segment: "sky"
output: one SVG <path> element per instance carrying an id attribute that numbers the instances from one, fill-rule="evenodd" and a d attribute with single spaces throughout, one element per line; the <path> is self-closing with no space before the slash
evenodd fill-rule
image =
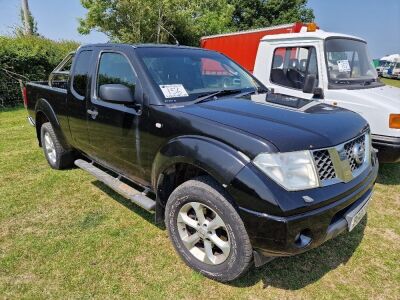
<path id="1" fill-rule="evenodd" d="M 322 30 L 354 35 L 364 38 L 368 43 L 372 58 L 379 58 L 387 54 L 400 53 L 400 0 L 308 0 L 308 6 L 312 8 L 316 17 L 316 22 Z M 107 36 L 100 32 L 92 32 L 88 35 L 80 35 L 77 31 L 79 17 L 84 17 L 86 10 L 81 5 L 79 0 L 29 0 L 30 9 L 38 24 L 39 33 L 48 38 L 56 40 L 74 40 L 83 44 L 108 41 Z M 12 33 L 12 26 L 20 24 L 19 13 L 21 0 L 0 0 L 0 34 L 8 34 Z"/>

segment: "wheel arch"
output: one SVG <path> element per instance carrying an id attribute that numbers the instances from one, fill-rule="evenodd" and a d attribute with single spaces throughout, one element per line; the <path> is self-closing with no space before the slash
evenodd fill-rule
<path id="1" fill-rule="evenodd" d="M 235 149 L 217 140 L 199 136 L 181 136 L 173 139 L 162 147 L 154 159 L 152 170 L 152 184 L 157 195 L 156 212 L 156 216 L 157 222 L 163 222 L 164 218 L 164 208 L 169 196 L 175 188 L 184 182 L 199 176 L 205 175 L 210 177 L 219 185 L 224 188 L 233 180 L 236 175 L 249 161 Z"/>
<path id="2" fill-rule="evenodd" d="M 59 120 L 50 103 L 46 99 L 42 98 L 37 101 L 35 108 L 35 121 L 36 133 L 38 141 L 40 147 L 42 146 L 40 137 L 41 133 L 41 128 L 44 123 L 49 122 L 52 126 L 55 133 L 61 144 L 66 150 L 71 148 L 66 139 L 62 131 Z"/>

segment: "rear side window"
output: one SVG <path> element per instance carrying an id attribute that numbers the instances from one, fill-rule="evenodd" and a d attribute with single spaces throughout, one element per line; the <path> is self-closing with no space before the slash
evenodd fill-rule
<path id="1" fill-rule="evenodd" d="M 316 52 L 314 47 L 288 47 L 286 48 L 277 48 L 274 52 L 271 74 L 271 82 L 294 89 L 303 89 L 305 79 L 308 74 L 314 74 L 318 82 L 318 70 Z"/>
<path id="2" fill-rule="evenodd" d="M 99 93 L 99 89 L 101 85 L 108 84 L 122 84 L 132 89 L 132 93 L 134 91 L 137 80 L 136 76 L 129 62 L 125 56 L 119 53 L 105 52 L 101 56 L 98 69 L 97 82 L 97 94 Z"/>
<path id="3" fill-rule="evenodd" d="M 91 50 L 86 50 L 80 52 L 75 59 L 76 59 L 74 73 L 72 86 L 74 91 L 79 95 L 81 96 L 85 96 L 87 88 L 88 82 L 88 77 L 92 52 Z"/>

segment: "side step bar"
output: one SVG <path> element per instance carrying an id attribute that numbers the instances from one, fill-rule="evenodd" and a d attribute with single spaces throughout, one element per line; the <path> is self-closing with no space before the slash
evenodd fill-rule
<path id="1" fill-rule="evenodd" d="M 97 179 L 105 184 L 115 191 L 139 206 L 146 210 L 151 211 L 155 209 L 156 202 L 147 196 L 143 193 L 135 189 L 127 184 L 112 176 L 103 171 L 92 164 L 82 159 L 78 159 L 73 163 L 80 168 L 88 172 L 97 178 Z"/>

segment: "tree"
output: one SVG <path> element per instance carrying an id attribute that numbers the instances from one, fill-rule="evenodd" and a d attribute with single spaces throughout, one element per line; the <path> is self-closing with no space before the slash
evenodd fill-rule
<path id="1" fill-rule="evenodd" d="M 20 15 L 21 25 L 14 28 L 14 34 L 17 36 L 24 36 L 30 35 L 39 36 L 37 25 L 37 23 L 34 18 L 29 9 L 27 0 L 22 0 L 22 3 L 20 11 Z"/>
<path id="2" fill-rule="evenodd" d="M 80 19 L 79 32 L 83 34 L 87 34 L 94 29 L 102 32 L 108 35 L 112 41 L 135 43 L 174 43 L 174 35 L 181 44 L 198 46 L 201 36 L 246 29 L 300 21 L 308 22 L 314 19 L 313 10 L 306 7 L 307 0 L 167 0 L 81 0 L 82 5 L 88 10 L 85 17 Z"/>
<path id="3" fill-rule="evenodd" d="M 22 15 L 23 19 L 23 22 L 25 30 L 25 35 L 32 35 L 32 29 L 30 19 L 30 13 L 28 5 L 28 0 L 21 0 L 22 5 L 21 6 Z"/>
<path id="4" fill-rule="evenodd" d="M 81 0 L 82 4 L 88 11 L 85 17 L 80 19 L 79 32 L 83 34 L 87 34 L 93 29 L 100 31 L 108 35 L 112 41 L 136 43 L 147 43 L 152 42 L 159 43 L 174 42 L 173 34 L 178 39 L 181 44 L 194 45 L 198 45 L 200 36 L 211 34 L 224 32 L 228 30 L 233 11 L 233 6 L 227 3 L 228 0 Z"/>
<path id="5" fill-rule="evenodd" d="M 231 26 L 241 30 L 249 29 L 296 22 L 310 22 L 314 20 L 313 10 L 306 7 L 308 0 L 234 0 L 229 0 L 229 3 L 234 6 L 233 18 Z"/>

